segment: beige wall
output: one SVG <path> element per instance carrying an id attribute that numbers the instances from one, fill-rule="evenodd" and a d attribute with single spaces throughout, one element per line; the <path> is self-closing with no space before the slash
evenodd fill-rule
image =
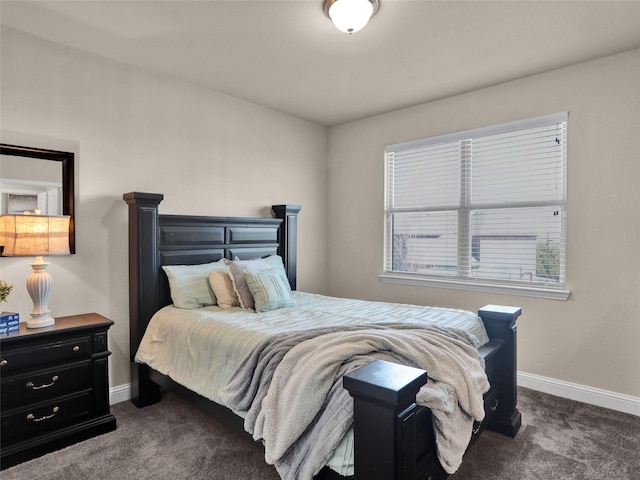
<path id="1" fill-rule="evenodd" d="M 630 52 L 354 122 L 329 129 L 329 142 L 330 294 L 353 297 L 461 307 L 474 310 L 488 303 L 523 306 L 523 315 L 518 324 L 518 365 L 520 371 L 634 396 L 640 396 L 640 164 L 640 50 Z M 552 113 L 568 110 L 568 227 L 567 284 L 572 293 L 568 301 L 560 301 L 380 283 L 377 277 L 382 267 L 383 223 L 383 150 L 385 145 Z"/>
<path id="2" fill-rule="evenodd" d="M 327 285 L 326 236 L 327 129 L 174 79 L 152 75 L 3 27 L 1 42 L 1 122 L 3 142 L 74 151 L 76 156 L 77 255 L 49 259 L 54 285 L 49 304 L 55 316 L 95 311 L 115 321 L 109 336 L 111 355 L 110 363 L 111 387 L 129 383 L 127 232 L 127 207 L 121 195 L 132 190 L 162 193 L 166 196 L 160 206 L 162 212 L 242 216 L 267 216 L 271 204 L 294 203 L 303 207 L 299 220 L 299 288 L 324 294 Z M 1 258 L 0 277 L 16 285 L 5 307 L 27 319 L 32 304 L 24 286 L 31 260 L 24 258 Z"/>
<path id="3" fill-rule="evenodd" d="M 519 369 L 525 372 L 640 397 L 640 193 L 640 50 L 339 126 L 329 130 L 247 103 L 174 79 L 149 74 L 3 27 L 2 36 L 0 101 L 2 141 L 76 152 L 77 255 L 52 259 L 49 269 L 56 281 L 50 304 L 55 316 L 95 310 L 117 322 L 110 332 L 111 387 L 128 383 L 128 311 L 126 206 L 120 195 L 131 190 L 165 193 L 162 212 L 251 216 L 268 214 L 267 206 L 274 203 L 301 203 L 299 289 L 342 296 L 460 307 L 474 310 L 490 302 L 522 306 L 524 312 L 519 323 Z M 377 276 L 382 267 L 383 145 L 566 110 L 569 114 L 568 288 L 573 292 L 566 302 L 379 283 Z M 17 284 L 7 306 L 27 316 L 31 302 L 22 286 L 29 270 L 27 259 L 1 258 L 0 277 Z"/>

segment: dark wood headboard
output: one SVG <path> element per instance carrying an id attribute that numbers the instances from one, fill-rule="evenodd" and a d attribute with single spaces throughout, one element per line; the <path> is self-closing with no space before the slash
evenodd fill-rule
<path id="1" fill-rule="evenodd" d="M 291 288 L 296 290 L 297 246 L 297 215 L 301 208 L 297 205 L 272 205 L 275 218 L 220 217 L 159 214 L 158 207 L 163 198 L 163 194 L 132 192 L 124 194 L 123 198 L 129 206 L 129 275 L 130 319 L 130 355 L 133 366 L 133 358 L 148 324 L 154 313 L 171 302 L 167 278 L 161 267 L 165 265 L 191 265 L 213 262 L 223 258 L 251 259 L 276 254 L 282 257 Z"/>

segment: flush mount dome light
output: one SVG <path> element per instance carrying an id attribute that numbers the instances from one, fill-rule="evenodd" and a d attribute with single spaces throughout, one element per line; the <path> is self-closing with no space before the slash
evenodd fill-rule
<path id="1" fill-rule="evenodd" d="M 376 14 L 379 8 L 379 0 L 324 0 L 324 11 L 338 29 L 346 33 L 351 34 L 360 30 L 366 26 L 372 16 Z"/>

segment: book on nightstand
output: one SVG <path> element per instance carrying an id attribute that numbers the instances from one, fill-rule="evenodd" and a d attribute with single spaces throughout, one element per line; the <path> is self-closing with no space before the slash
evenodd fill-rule
<path id="1" fill-rule="evenodd" d="M 19 329 L 19 313 L 7 312 L 2 312 L 0 315 L 0 334 L 4 334 L 20 330 Z"/>

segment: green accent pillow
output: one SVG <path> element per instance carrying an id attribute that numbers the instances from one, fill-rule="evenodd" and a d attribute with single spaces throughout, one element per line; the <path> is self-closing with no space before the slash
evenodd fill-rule
<path id="1" fill-rule="evenodd" d="M 246 281 L 255 303 L 255 310 L 258 312 L 264 312 L 274 310 L 279 308 L 295 306 L 295 302 L 292 297 L 291 290 L 288 282 L 283 279 L 279 269 L 269 269 L 265 270 L 253 271 L 248 270 L 244 272 Z"/>
<path id="2" fill-rule="evenodd" d="M 284 267 L 282 258 L 277 255 L 272 255 L 263 258 L 248 260 L 225 260 L 229 270 L 229 274 L 232 281 L 233 287 L 238 298 L 241 308 L 246 309 L 255 309 L 255 304 L 252 293 L 248 287 L 245 277 L 245 272 L 250 271 L 258 271 L 270 269 L 276 270 L 290 290 L 288 279 Z"/>

